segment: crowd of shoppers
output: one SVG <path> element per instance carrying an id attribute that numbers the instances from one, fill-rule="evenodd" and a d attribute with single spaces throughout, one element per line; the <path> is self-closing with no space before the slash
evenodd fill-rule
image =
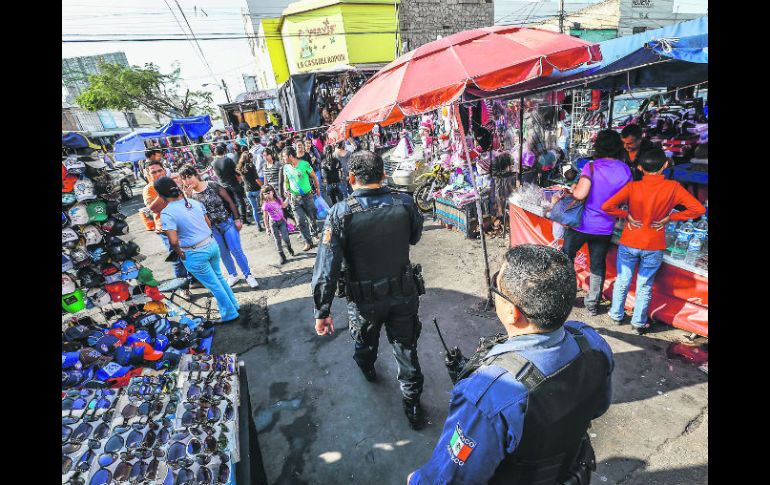
<path id="1" fill-rule="evenodd" d="M 607 254 L 617 218 L 625 219 L 626 223 L 619 242 L 617 257 L 617 273 L 609 315 L 616 324 L 622 323 L 625 317 L 624 309 L 628 291 L 637 268 L 636 294 L 631 324 L 641 335 L 649 329 L 648 312 L 655 274 L 661 265 L 666 248 L 665 225 L 670 221 L 683 221 L 703 216 L 706 208 L 677 182 L 665 179 L 661 172 L 668 166 L 666 154 L 660 148 L 642 141 L 641 131 L 637 125 L 628 125 L 620 134 L 612 130 L 604 130 L 598 133 L 594 146 L 594 159 L 583 168 L 581 176 L 572 191 L 573 198 L 585 202 L 581 224 L 566 229 L 562 249 L 573 262 L 579 248 L 588 245 L 590 275 L 588 292 L 584 299 L 584 304 L 589 314 L 598 315 L 605 279 Z M 678 206 L 685 209 L 672 213 L 672 209 Z"/>

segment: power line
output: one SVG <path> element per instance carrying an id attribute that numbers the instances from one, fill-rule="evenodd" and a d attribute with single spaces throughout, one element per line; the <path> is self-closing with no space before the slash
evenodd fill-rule
<path id="1" fill-rule="evenodd" d="M 185 40 L 190 42 L 194 52 L 201 62 L 205 64 L 205 59 L 201 58 L 198 52 L 192 42 L 187 35 L 187 34 L 181 23 L 178 19 L 175 13 L 170 5 L 167 0 L 164 0 L 164 2 L 168 8 L 177 24 L 182 31 L 184 35 Z"/>
<path id="2" fill-rule="evenodd" d="M 174 0 L 174 2 L 177 6 L 190 31 L 190 33 L 201 55 L 206 67 L 211 75 L 215 83 L 218 83 L 216 78 L 210 65 L 208 62 L 202 49 L 189 22 L 178 1 L 179 0 Z"/>

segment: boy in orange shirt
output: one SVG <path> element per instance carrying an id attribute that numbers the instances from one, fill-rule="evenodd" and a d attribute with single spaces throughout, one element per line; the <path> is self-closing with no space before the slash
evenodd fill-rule
<path id="1" fill-rule="evenodd" d="M 665 153 L 658 147 L 639 154 L 637 167 L 643 174 L 642 180 L 629 183 L 606 201 L 601 207 L 607 214 L 627 220 L 627 225 L 620 238 L 617 257 L 617 276 L 614 286 L 612 302 L 609 315 L 616 324 L 622 323 L 626 298 L 637 264 L 639 264 L 634 308 L 631 324 L 641 335 L 650 327 L 647 314 L 655 275 L 661 264 L 666 247 L 665 226 L 670 221 L 683 221 L 699 217 L 705 213 L 705 208 L 678 182 L 665 179 L 661 172 L 669 165 Z M 671 210 L 678 205 L 684 205 L 686 210 L 670 214 Z M 619 207 L 628 203 L 628 211 Z"/>

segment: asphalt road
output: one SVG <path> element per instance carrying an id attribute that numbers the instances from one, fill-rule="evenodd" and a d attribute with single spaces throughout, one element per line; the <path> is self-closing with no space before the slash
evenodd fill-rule
<path id="1" fill-rule="evenodd" d="M 443 364 L 443 350 L 431 320 L 436 315 L 449 345 L 458 345 L 466 356 L 471 354 L 480 336 L 503 331 L 498 321 L 469 313 L 479 306 L 484 291 L 483 260 L 480 242 L 467 240 L 427 219 L 422 240 L 412 251 L 412 262 L 423 264 L 428 290 L 421 300 L 420 315 L 424 324 L 418 350 L 426 382 L 422 401 L 431 422 L 421 431 L 411 431 L 404 416 L 396 376 L 397 368 L 383 331 L 376 367 L 381 380 L 374 384 L 366 382 L 352 359 L 352 344 L 342 303 L 333 304 L 336 332 L 332 337 L 318 337 L 313 330 L 312 303 L 309 284 L 314 260 L 313 253 L 300 253 L 283 266 L 277 265 L 277 254 L 271 238 L 249 225 L 242 230 L 243 245 L 260 288 L 252 291 L 243 280 L 234 287 L 244 315 L 238 322 L 217 327 L 213 352 L 236 352 L 246 364 L 255 418 L 269 482 L 276 484 L 403 484 L 409 473 L 426 462 L 434 449 L 447 412 L 451 384 Z M 605 415 L 594 421 L 590 431 L 599 464 L 592 484 L 700 484 L 708 482 L 708 377 L 690 364 L 667 359 L 666 349 L 671 343 L 684 339 L 684 332 L 660 324 L 646 336 L 638 336 L 625 325 L 616 328 L 605 314 L 592 318 L 578 305 L 569 318 L 590 323 L 608 340 L 615 354 L 613 405 Z M 145 261 L 160 280 L 172 277 L 159 237 L 145 230 L 136 212 L 141 205 L 141 188 L 137 185 L 135 198 L 123 205 L 134 240 L 141 246 Z M 506 244 L 502 239 L 491 239 L 489 245 L 495 271 Z M 197 290 L 201 301 L 206 290 Z"/>

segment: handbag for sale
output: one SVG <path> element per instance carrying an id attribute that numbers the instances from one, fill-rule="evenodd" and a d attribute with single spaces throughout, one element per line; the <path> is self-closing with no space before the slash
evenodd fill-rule
<path id="1" fill-rule="evenodd" d="M 556 202 L 548 213 L 548 218 L 564 226 L 571 227 L 576 227 L 581 224 L 585 206 L 585 200 L 579 201 L 569 194 L 564 196 Z M 594 174 L 593 165 L 593 161 L 590 161 L 589 167 L 592 183 Z"/>

